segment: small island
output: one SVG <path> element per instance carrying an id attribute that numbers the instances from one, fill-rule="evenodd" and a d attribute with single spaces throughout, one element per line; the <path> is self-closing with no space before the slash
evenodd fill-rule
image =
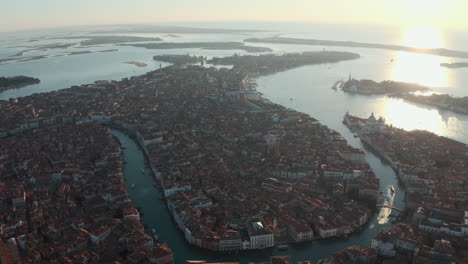
<path id="1" fill-rule="evenodd" d="M 18 88 L 23 87 L 28 85 L 40 83 L 40 80 L 36 78 L 24 76 L 17 76 L 13 77 L 0 77 L 0 92 L 3 91 L 15 88 Z"/>
<path id="2" fill-rule="evenodd" d="M 149 66 L 145 63 L 133 61 L 129 61 L 131 62 L 124 62 L 127 64 L 136 65 L 134 66 L 141 67 L 145 67 Z"/>
<path id="3" fill-rule="evenodd" d="M 117 49 L 107 49 L 109 50 L 95 51 L 88 51 L 90 50 L 84 51 L 75 51 L 67 54 L 70 55 L 79 55 L 88 54 L 99 53 L 114 52 L 119 50 Z"/>
<path id="4" fill-rule="evenodd" d="M 19 57 L 23 56 L 26 52 L 35 51 L 46 51 L 54 49 L 66 49 L 75 45 L 75 43 L 54 43 L 50 44 L 34 46 L 21 46 L 21 48 L 29 48 L 19 52 L 12 56 L 13 57 Z"/>
<path id="5" fill-rule="evenodd" d="M 209 50 L 243 50 L 247 52 L 269 52 L 273 51 L 269 48 L 264 47 L 248 46 L 241 42 L 193 42 L 181 43 L 167 42 L 165 43 L 152 43 L 130 44 L 119 44 L 122 46 L 127 46 L 140 47 L 148 49 L 182 49 L 197 48 Z"/>
<path id="6" fill-rule="evenodd" d="M 468 68 L 468 62 L 460 62 L 458 63 L 441 63 L 440 66 L 452 69 L 463 68 Z"/>
<path id="7" fill-rule="evenodd" d="M 420 91 L 421 92 L 426 92 L 431 90 L 429 88 L 415 83 L 409 83 L 393 81 L 383 81 L 379 83 L 371 80 L 357 80 L 350 77 L 346 82 L 337 81 L 333 87 L 335 90 L 339 83 L 341 88 L 343 92 L 352 93 L 367 95 L 385 94 L 396 93 L 407 93 Z"/>
<path id="8" fill-rule="evenodd" d="M 80 45 L 83 46 L 91 46 L 98 45 L 113 44 L 133 42 L 139 42 L 156 41 L 160 41 L 163 39 L 157 38 L 142 37 L 130 36 L 98 36 L 93 35 L 89 36 L 78 36 L 62 37 L 57 39 L 85 39 L 81 41 L 80 40 Z"/>
<path id="9" fill-rule="evenodd" d="M 217 58 L 216 57 L 206 62 L 216 65 L 232 65 L 252 74 L 266 75 L 288 70 L 299 67 L 309 65 L 331 63 L 336 63 L 341 61 L 352 60 L 360 58 L 359 54 L 344 52 L 322 51 L 324 52 L 313 52 L 293 53 L 289 53 L 281 55 L 277 55 L 271 54 L 254 56 L 250 55 L 241 56 L 235 55 L 228 57 Z"/>
<path id="10" fill-rule="evenodd" d="M 452 111 L 457 113 L 464 114 L 468 114 L 468 97 L 453 97 L 447 94 L 433 94 L 429 96 L 420 96 L 412 94 L 406 93 L 401 94 L 393 94 L 389 96 L 399 98 L 401 98 L 408 101 L 425 105 L 433 106 L 439 109 Z"/>

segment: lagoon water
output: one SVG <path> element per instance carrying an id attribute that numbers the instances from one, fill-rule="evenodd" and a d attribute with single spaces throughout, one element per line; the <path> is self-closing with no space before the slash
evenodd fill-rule
<path id="1" fill-rule="evenodd" d="M 455 62 L 464 60 L 435 56 L 383 50 L 358 48 L 247 43 L 247 45 L 271 47 L 276 53 L 328 50 L 350 51 L 361 54 L 361 59 L 333 64 L 306 66 L 284 72 L 258 78 L 258 90 L 272 101 L 311 115 L 319 121 L 342 134 L 353 146 L 362 148 L 361 144 L 341 122 L 345 112 L 367 118 L 373 111 L 378 116 L 384 117 L 389 124 L 409 130 L 421 128 L 468 144 L 468 116 L 458 114 L 387 97 L 352 95 L 330 89 L 335 81 L 348 78 L 349 74 L 358 79 L 389 80 L 416 82 L 430 86 L 435 92 L 463 96 L 468 96 L 468 69 L 446 69 L 439 66 L 440 62 Z M 220 51 L 193 49 L 155 50 L 112 45 L 102 45 L 86 49 L 75 47 L 45 51 L 27 51 L 23 56 L 49 55 L 47 59 L 15 63 L 0 63 L 0 76 L 28 75 L 40 78 L 42 83 L 0 93 L 0 100 L 25 96 L 38 92 L 47 92 L 104 79 L 115 80 L 141 74 L 169 64 L 151 60 L 154 55 L 165 54 L 187 54 L 212 57 L 247 53 L 243 51 Z M 351 245 L 368 246 L 373 236 L 382 229 L 390 226 L 391 209 L 382 209 L 362 231 L 342 240 L 324 240 L 290 246 L 288 251 L 279 252 L 272 250 L 245 252 L 238 254 L 219 254 L 197 249 L 187 244 L 171 219 L 158 192 L 152 187 L 153 180 L 148 171 L 141 175 L 140 169 L 144 167 L 144 156 L 133 141 L 124 134 L 114 130 L 114 134 L 125 145 L 124 158 L 128 162 L 125 169 L 127 187 L 134 183 L 135 189 L 129 189 L 132 200 L 144 211 L 143 222 L 149 227 L 155 227 L 162 241 L 167 242 L 175 254 L 176 264 L 188 259 L 203 259 L 221 261 L 265 261 L 273 254 L 290 254 L 294 261 L 309 259 L 314 260 L 327 257 L 336 251 Z M 268 29 L 273 32 L 210 35 L 202 34 L 180 34 L 176 39 L 162 34 L 128 34 L 124 35 L 160 37 L 169 42 L 214 41 L 241 41 L 246 38 L 282 34 L 287 37 L 345 40 L 391 44 L 405 44 L 405 29 L 395 29 L 358 26 L 283 25 L 266 23 L 256 27 Z M 383 202 L 401 208 L 405 206 L 403 190 L 398 186 L 394 172 L 374 155 L 366 151 L 369 164 L 380 179 Z M 0 35 L 0 59 L 7 59 L 25 48 L 16 46 L 64 42 L 71 40 L 43 40 L 30 43 L 27 34 Z M 443 47 L 464 50 L 467 38 L 461 38 L 467 33 L 449 32 L 439 36 Z M 119 49 L 115 52 L 74 55 L 65 55 L 71 52 L 87 50 L 96 51 L 107 49 Z M 141 68 L 125 63 L 129 61 L 143 62 L 149 65 Z M 255 28 L 255 25 L 237 24 L 237 28 Z M 395 187 L 395 194 L 390 193 L 390 187 Z M 230 24 L 225 24 L 226 28 L 235 26 Z"/>

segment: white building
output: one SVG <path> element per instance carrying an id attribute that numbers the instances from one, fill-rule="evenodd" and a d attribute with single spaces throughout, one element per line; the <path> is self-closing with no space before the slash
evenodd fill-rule
<path id="1" fill-rule="evenodd" d="M 248 233 L 250 240 L 250 248 L 253 249 L 258 249 L 269 248 L 274 246 L 274 234 L 265 229 L 260 221 L 256 221 L 251 223 L 248 228 Z"/>
<path id="2" fill-rule="evenodd" d="M 394 240 L 382 239 L 377 238 L 377 237 L 373 239 L 371 243 L 371 247 L 377 250 L 378 255 L 386 257 L 392 257 L 396 255 Z"/>

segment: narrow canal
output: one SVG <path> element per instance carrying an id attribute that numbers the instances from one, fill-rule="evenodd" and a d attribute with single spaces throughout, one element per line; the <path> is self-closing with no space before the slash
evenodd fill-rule
<path id="1" fill-rule="evenodd" d="M 155 186 L 155 181 L 149 169 L 145 167 L 145 155 L 136 142 L 126 134 L 116 129 L 112 129 L 113 135 L 118 138 L 122 146 L 123 156 L 125 163 L 124 169 L 125 183 L 134 204 L 143 213 L 142 218 L 148 232 L 155 227 L 161 242 L 167 243 L 173 251 L 176 263 L 182 263 L 186 260 L 190 259 L 214 261 L 238 261 L 242 263 L 268 261 L 271 255 L 290 255 L 294 262 L 301 260 L 316 260 L 329 257 L 332 253 L 352 245 L 369 246 L 373 236 L 383 228 L 391 226 L 389 215 L 392 211 L 388 209 L 382 209 L 379 214 L 374 216 L 368 225 L 361 231 L 347 238 L 323 240 L 291 245 L 287 251 L 279 251 L 273 249 L 235 253 L 222 253 L 212 252 L 191 246 L 185 240 L 182 232 L 178 230 L 169 213 L 160 192 Z M 381 180 L 381 188 L 385 202 L 400 207 L 404 207 L 404 191 L 398 187 L 396 176 L 392 169 L 371 153 L 367 153 L 367 160 Z M 394 194 L 390 192 L 390 185 L 396 189 Z M 360 145 L 356 140 L 352 145 Z"/>

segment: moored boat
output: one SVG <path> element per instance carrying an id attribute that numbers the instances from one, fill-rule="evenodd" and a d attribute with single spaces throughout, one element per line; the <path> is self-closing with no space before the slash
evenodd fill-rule
<path id="1" fill-rule="evenodd" d="M 286 244 L 282 244 L 277 247 L 279 250 L 287 250 L 288 249 L 288 245 Z"/>

